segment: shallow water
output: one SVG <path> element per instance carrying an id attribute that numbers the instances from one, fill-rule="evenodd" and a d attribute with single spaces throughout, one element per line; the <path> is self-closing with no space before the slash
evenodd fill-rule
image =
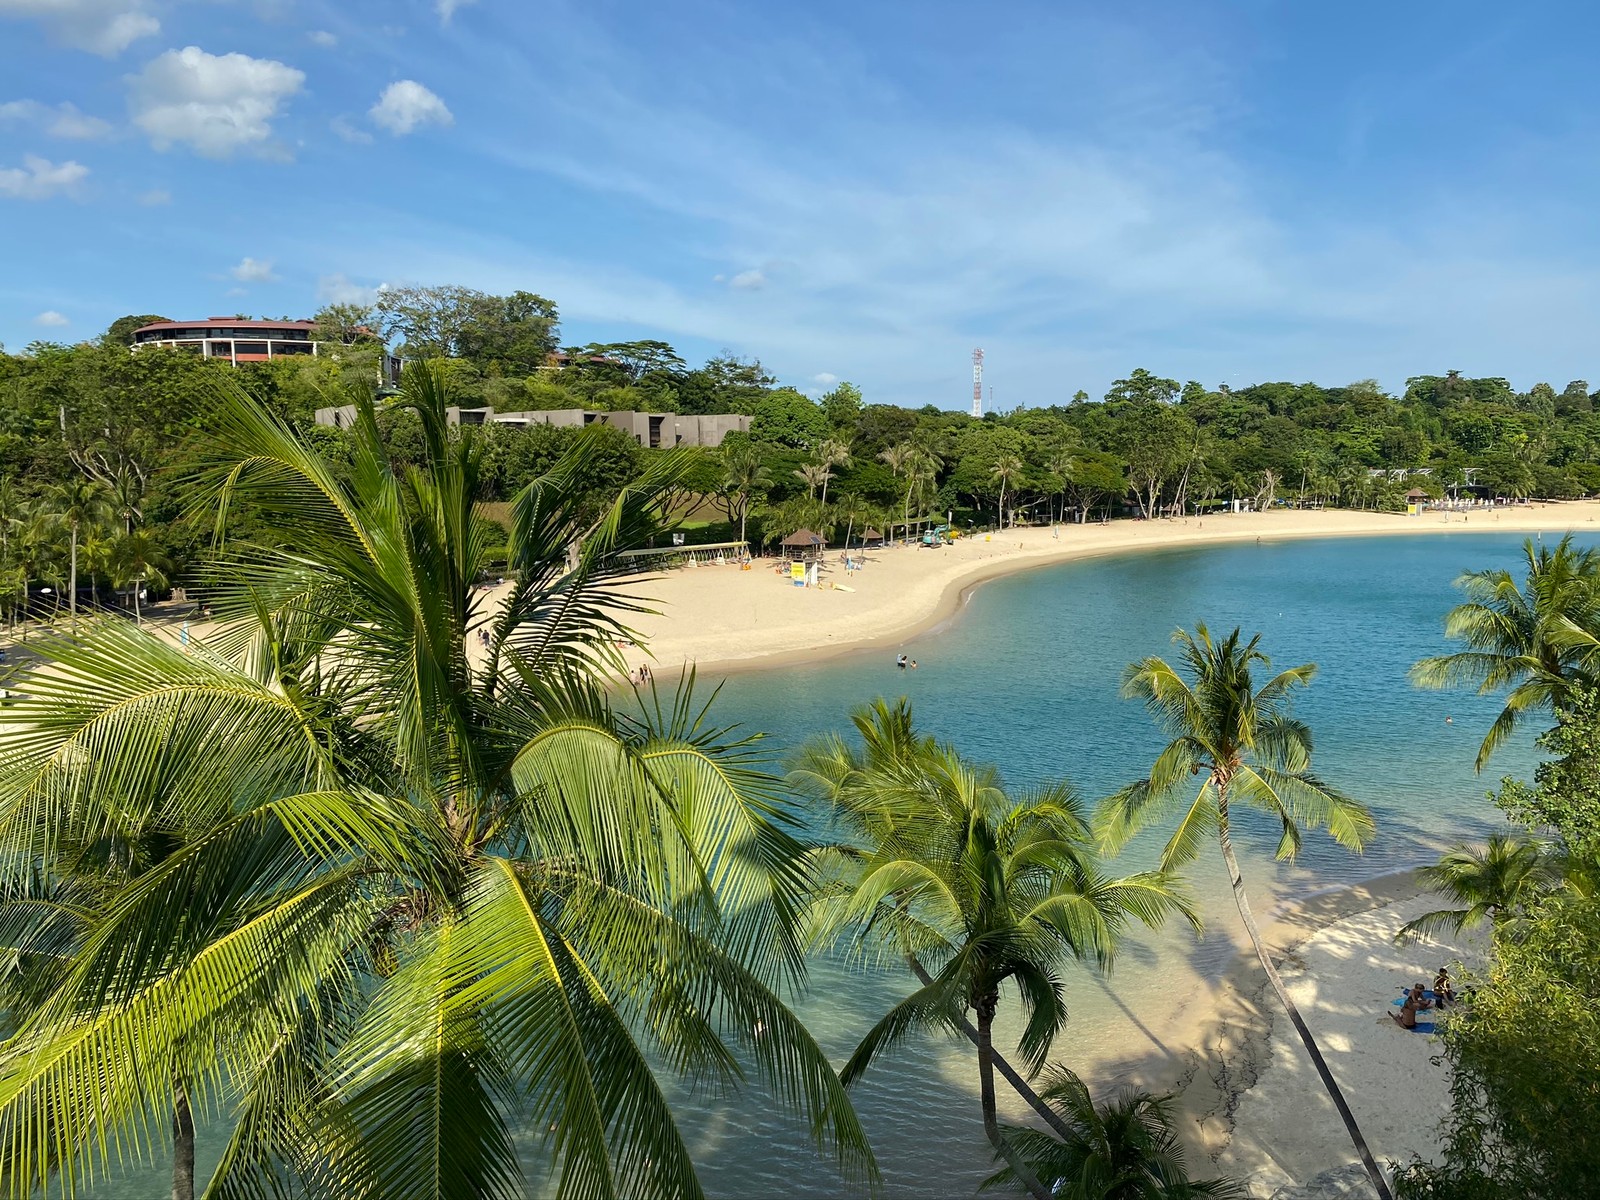
<path id="1" fill-rule="evenodd" d="M 893 648 L 727 680 L 718 709 L 770 734 L 776 749 L 787 750 L 815 732 L 846 729 L 848 707 L 879 695 L 911 697 L 920 724 L 974 756 L 991 760 L 1016 784 L 1066 776 L 1091 800 L 1140 775 L 1164 741 L 1141 706 L 1117 696 L 1124 666 L 1146 654 L 1169 656 L 1171 631 L 1203 620 L 1215 631 L 1258 631 L 1277 668 L 1315 661 L 1320 673 L 1294 709 L 1316 733 L 1315 768 L 1325 779 L 1367 803 L 1378 819 L 1378 837 L 1360 857 L 1313 833 L 1294 866 L 1273 862 L 1277 833 L 1265 819 L 1236 814 L 1239 849 L 1258 908 L 1421 864 L 1452 842 L 1480 837 L 1501 819 L 1484 795 L 1502 776 L 1532 769 L 1531 736 L 1502 751 L 1482 777 L 1472 771 L 1476 747 L 1499 706 L 1493 698 L 1416 690 L 1405 677 L 1417 658 L 1447 650 L 1441 619 L 1459 597 L 1451 582 L 1464 569 L 1517 565 L 1521 535 L 1419 536 L 1234 545 L 1125 555 L 1044 568 L 984 584 L 947 627 Z M 1242 938 L 1219 865 L 1208 852 L 1192 870 L 1209 929 L 1202 942 L 1176 930 L 1137 939 L 1106 980 L 1083 971 L 1068 982 L 1073 1016 L 1057 1057 L 1100 1084 L 1166 1056 L 1168 1031 L 1183 1024 L 1183 1006 L 1206 1003 L 1191 979 L 1218 979 Z M 923 1042 L 883 1064 L 858 1092 L 858 1104 L 894 1197 L 968 1195 L 990 1168 L 976 1113 L 976 1086 L 970 1046 Z M 775 1119 L 746 1120 L 734 1109 L 718 1109 L 697 1121 L 708 1192 L 721 1198 L 836 1195 L 837 1187 Z M 866 979 L 835 964 L 823 964 L 798 1008 L 821 1042 L 841 1057 L 883 1010 L 885 995 L 908 991 L 905 979 Z M 1152 830 L 1121 859 L 1130 870 L 1150 865 L 1162 839 Z M 900 648 L 920 663 L 915 672 L 894 668 Z"/>
<path id="2" fill-rule="evenodd" d="M 1366 802 L 1378 817 L 1379 837 L 1359 858 L 1314 833 L 1294 866 L 1272 862 L 1277 837 L 1266 821 L 1239 815 L 1237 843 L 1259 908 L 1416 865 L 1454 841 L 1480 837 L 1500 820 L 1483 795 L 1504 774 L 1526 774 L 1534 760 L 1529 737 L 1503 751 L 1482 778 L 1471 770 L 1477 743 L 1499 706 L 1493 699 L 1413 690 L 1405 674 L 1416 658 L 1446 650 L 1441 619 L 1458 597 L 1450 583 L 1462 569 L 1517 565 L 1521 536 L 1467 534 L 1251 544 L 1131 554 L 1044 568 L 984 584 L 948 627 L 905 642 L 919 670 L 895 670 L 896 647 L 728 679 L 716 708 L 722 719 L 767 732 L 778 755 L 818 732 L 846 729 L 849 708 L 879 695 L 909 695 L 921 726 L 1000 766 L 1009 781 L 1022 784 L 1065 775 L 1091 800 L 1142 773 L 1163 741 L 1140 705 L 1117 698 L 1122 669 L 1145 654 L 1169 655 L 1172 629 L 1205 621 L 1216 631 L 1259 631 L 1277 667 L 1317 662 L 1321 672 L 1295 709 L 1317 734 L 1316 768 L 1327 780 Z M 1202 942 L 1175 930 L 1134 939 L 1108 979 L 1083 971 L 1068 980 L 1073 1016 L 1056 1056 L 1097 1084 L 1167 1059 L 1169 1033 L 1207 1003 L 1196 979 L 1216 979 L 1235 953 L 1235 914 L 1210 853 L 1192 871 L 1210 931 Z M 967 1044 L 925 1038 L 876 1066 L 854 1093 L 892 1197 L 969 1196 L 990 1168 L 977 1114 L 975 1071 Z M 729 1100 L 672 1090 L 709 1195 L 725 1200 L 834 1196 L 846 1189 L 796 1126 L 757 1088 Z M 864 1031 L 909 984 L 905 976 L 868 976 L 838 962 L 818 962 L 797 1008 L 825 1050 L 841 1063 Z M 1120 860 L 1129 871 L 1150 865 L 1162 839 L 1151 832 Z M 132 1197 L 155 1194 L 130 1182 L 100 1196 Z"/>

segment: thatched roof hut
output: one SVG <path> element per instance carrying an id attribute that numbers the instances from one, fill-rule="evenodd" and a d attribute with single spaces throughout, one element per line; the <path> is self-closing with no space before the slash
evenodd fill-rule
<path id="1" fill-rule="evenodd" d="M 782 540 L 780 544 L 785 556 L 811 557 L 819 554 L 827 542 L 820 535 L 808 529 L 802 528 Z"/>

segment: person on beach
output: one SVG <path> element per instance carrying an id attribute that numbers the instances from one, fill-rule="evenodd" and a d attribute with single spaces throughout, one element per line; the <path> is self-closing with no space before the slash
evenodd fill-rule
<path id="1" fill-rule="evenodd" d="M 1418 984 L 1414 991 L 1407 995 L 1398 1013 L 1391 1011 L 1389 1015 L 1403 1028 L 1413 1031 L 1417 1025 L 1417 1011 L 1431 1007 L 1430 1003 L 1420 995 L 1422 985 Z"/>
<path id="2" fill-rule="evenodd" d="M 908 656 L 903 653 L 897 656 L 896 662 L 897 668 L 903 671 L 907 669 L 908 661 Z"/>
<path id="3" fill-rule="evenodd" d="M 918 663 L 913 659 L 909 661 L 909 668 L 913 670 L 917 669 Z"/>
<path id="4" fill-rule="evenodd" d="M 1438 1007 L 1442 1008 L 1448 1003 L 1454 1003 L 1456 998 L 1447 968 L 1442 966 L 1437 974 L 1433 984 L 1434 1002 Z"/>

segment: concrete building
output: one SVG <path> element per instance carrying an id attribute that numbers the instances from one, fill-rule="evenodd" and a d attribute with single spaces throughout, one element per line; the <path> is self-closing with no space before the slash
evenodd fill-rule
<path id="1" fill-rule="evenodd" d="M 712 414 L 702 415 L 621 411 L 612 412 L 576 409 L 548 410 L 498 413 L 492 407 L 468 408 L 452 407 L 446 411 L 450 424 L 461 425 L 500 424 L 523 427 L 534 425 L 575 428 L 601 423 L 621 429 L 646 448 L 670 448 L 680 446 L 718 447 L 729 432 L 749 432 L 751 417 L 743 414 Z M 349 427 L 354 417 L 354 406 L 316 410 L 317 423 L 338 427 Z"/>
<path id="2" fill-rule="evenodd" d="M 227 360 L 234 366 L 249 362 L 267 362 L 284 357 L 307 355 L 317 356 L 340 348 L 317 341 L 314 336 L 315 324 L 310 321 L 266 321 L 213 317 L 204 321 L 160 322 L 141 327 L 133 332 L 133 349 L 138 350 L 150 346 L 160 346 Z M 386 353 L 382 356 L 381 371 L 383 383 L 392 385 L 398 378 L 401 360 Z"/>

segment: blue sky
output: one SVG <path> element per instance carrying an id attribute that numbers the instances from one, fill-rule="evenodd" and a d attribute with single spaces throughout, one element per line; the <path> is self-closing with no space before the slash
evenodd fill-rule
<path id="1" fill-rule="evenodd" d="M 1531 383 L 1600 378 L 1600 221 L 1595 218 L 1600 121 L 1591 60 L 1600 10 L 1589 4 L 995 3 L 793 0 L 789 4 L 537 0 L 0 0 L 0 343 L 90 338 L 122 313 L 299 315 L 388 283 L 460 283 L 492 291 L 535 290 L 559 302 L 566 342 L 659 336 L 695 359 L 725 350 L 759 357 L 786 382 L 811 390 L 848 377 L 874 400 L 964 407 L 972 346 L 984 346 L 998 407 L 1058 402 L 1141 367 L 1210 385 L 1282 378 L 1335 383 L 1455 369 Z"/>

